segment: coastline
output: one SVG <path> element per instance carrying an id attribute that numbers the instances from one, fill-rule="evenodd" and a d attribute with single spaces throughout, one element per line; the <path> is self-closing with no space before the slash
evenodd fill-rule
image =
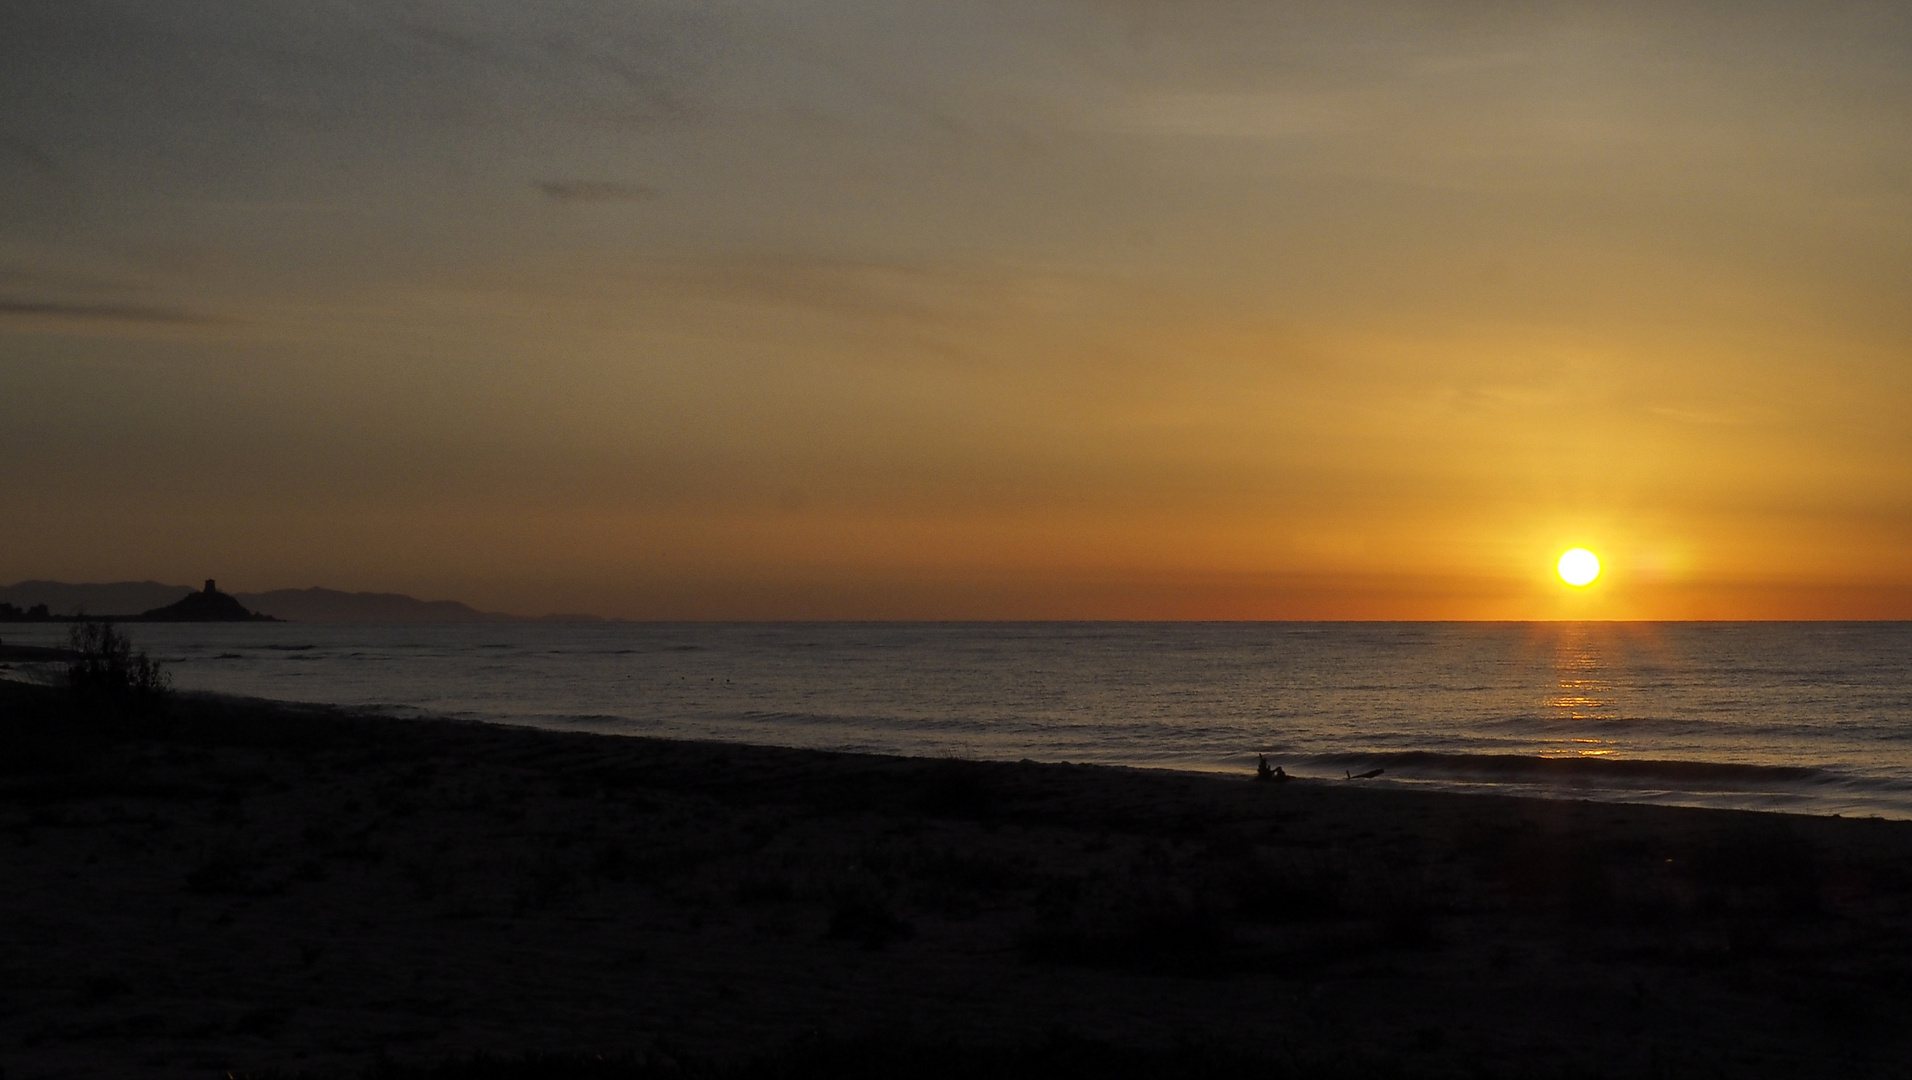
<path id="1" fill-rule="evenodd" d="M 1912 823 L 1440 792 L 1108 767 L 893 757 L 358 715 L 337 709 L 183 694 L 154 714 L 83 705 L 54 689 L 0 682 L 0 843 L 11 869 L 0 895 L 11 989 L 0 996 L 0 1063 L 10 1076 L 202 1076 L 217 1071 L 353 1076 L 379 1058 L 423 1065 L 473 1054 L 672 1052 L 718 1063 L 780 1054 L 819 1036 L 968 1048 L 1030 1046 L 1061 1032 L 1094 1046 L 1163 1053 L 1190 1046 L 1285 1061 L 1301 1074 L 1895 1074 L 1909 1046 L 1898 1025 L 1912 992 Z"/>
<path id="2" fill-rule="evenodd" d="M 581 730 L 931 756 L 956 751 L 997 760 L 1069 761 L 1230 772 L 1251 768 L 1260 751 L 1295 774 L 1337 778 L 1385 768 L 1380 784 L 1636 802 L 1912 819 L 1912 763 L 1896 661 L 1912 644 L 1904 628 L 1731 627 L 1705 631 L 1657 629 L 1645 653 L 1638 634 L 1594 627 L 1306 627 L 1289 625 L 885 626 L 356 627 L 210 623 L 127 628 L 185 689 Z M 64 633 L 8 634 L 8 643 L 65 644 Z"/>
<path id="3" fill-rule="evenodd" d="M 1596 627 L 1308 627 L 1285 625 L 752 626 L 488 627 L 364 627 L 206 623 L 125 628 L 186 689 L 579 730 L 929 756 L 959 751 L 971 756 L 1241 772 L 1262 752 L 1291 773 L 1335 778 L 1385 768 L 1380 784 L 1640 802 L 1912 819 L 1912 742 L 1906 738 L 1901 661 L 1912 641 L 1905 628 L 1742 627 L 1656 630 L 1646 652 L 1637 634 Z M 8 644 L 65 645 L 64 631 L 7 633 Z"/>

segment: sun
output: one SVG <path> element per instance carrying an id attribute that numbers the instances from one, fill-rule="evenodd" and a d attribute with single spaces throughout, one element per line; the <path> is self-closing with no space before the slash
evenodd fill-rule
<path id="1" fill-rule="evenodd" d="M 1597 556 L 1587 549 L 1576 547 L 1562 553 L 1557 562 L 1557 571 L 1562 580 L 1572 586 L 1583 587 L 1593 582 L 1601 574 L 1601 565 Z"/>

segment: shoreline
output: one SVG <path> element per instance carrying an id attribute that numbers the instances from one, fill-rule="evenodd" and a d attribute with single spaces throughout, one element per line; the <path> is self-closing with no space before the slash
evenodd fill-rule
<path id="1" fill-rule="evenodd" d="M 1526 754 L 1458 754 L 1418 749 L 1268 757 L 1271 764 L 1284 765 L 1295 779 L 1318 783 L 1339 783 L 1332 770 L 1384 769 L 1381 779 L 1350 778 L 1356 783 L 1384 789 L 1448 794 L 1733 811 L 1850 820 L 1912 821 L 1912 795 L 1876 791 L 1890 781 L 1851 776 L 1824 765 L 1779 765 L 1673 758 L 1585 757 Z M 416 705 L 351 705 L 261 697 L 215 690 L 189 689 L 177 694 L 249 707 L 334 710 L 340 714 L 402 722 L 443 721 L 564 734 L 677 741 L 900 758 L 944 758 L 1001 764 L 1032 760 L 976 756 L 967 752 L 916 755 L 850 747 L 806 747 L 799 744 L 595 729 L 586 724 L 605 717 L 449 716 Z M 1040 760 L 1040 764 L 1079 765 L 1238 779 L 1252 775 L 1252 757 L 1243 766 Z M 6 663 L 56 666 L 73 657 L 69 649 L 0 645 L 0 680 L 45 687 L 52 682 L 8 678 Z M 1684 777 L 1740 779 L 1750 786 L 1726 788 L 1653 787 L 1648 780 Z M 1833 798 L 1810 788 L 1845 788 L 1846 798 Z M 1854 787 L 1875 789 L 1857 798 L 1849 794 Z M 1409 771 L 1432 764 L 1432 772 Z"/>
<path id="2" fill-rule="evenodd" d="M 0 1065 L 11 1076 L 201 1076 L 230 1070 L 352 1077 L 378 1059 L 421 1066 L 472 1055 L 673 1053 L 708 1062 L 774 1059 L 819 1038 L 981 1049 L 1038 1045 L 1059 1033 L 1115 1053 L 1286 1054 L 1300 1074 L 1705 1075 L 1896 1074 L 1911 1047 L 1899 1024 L 1912 992 L 1912 822 L 1437 792 L 1300 780 L 1279 785 L 1173 770 L 898 757 L 361 715 L 334 708 L 183 695 L 150 715 L 79 703 L 64 691 L 0 682 L 0 843 L 11 871 L 0 891 L 10 991 L 0 991 Z"/>
<path id="3" fill-rule="evenodd" d="M 1324 777 L 1386 769 L 1381 781 L 1467 792 L 1497 789 L 1553 797 L 1912 819 L 1912 754 L 1903 738 L 1902 691 L 1873 659 L 1902 652 L 1903 635 L 1776 634 L 1750 646 L 1736 634 L 1707 634 L 1649 648 L 1628 637 L 1502 633 L 1368 638 L 1345 634 L 1177 631 L 1166 639 L 1219 665 L 1210 678 L 1185 661 L 1155 663 L 1154 631 L 1127 626 L 1096 631 L 1109 641 L 1090 648 L 1070 634 L 1035 629 L 1030 646 L 1005 650 L 994 637 L 906 629 L 880 637 L 826 626 L 742 631 L 656 628 L 585 631 L 287 627 L 149 627 L 134 636 L 175 674 L 179 687 L 365 706 L 403 717 L 433 711 L 545 727 L 924 755 L 966 751 L 999 760 L 1087 761 L 1212 772 L 1248 770 L 1260 750 L 1293 773 Z M 1552 689 L 1570 658 L 1601 659 L 1594 677 L 1613 715 L 1566 716 Z M 1453 653 L 1487 672 L 1460 678 L 1428 658 Z M 1822 677 L 1834 691 L 1787 690 Z M 59 644 L 51 630 L 19 640 Z M 1068 678 L 1042 674 L 1066 659 Z M 1755 672 L 1744 679 L 1729 673 L 1742 662 Z"/>
<path id="4" fill-rule="evenodd" d="M 992 758 L 965 752 L 911 754 L 842 747 L 809 747 L 790 744 L 596 730 L 534 723 L 524 719 L 446 715 L 409 705 L 346 705 L 269 698 L 207 690 L 174 691 L 176 697 L 234 708 L 332 715 L 354 721 L 470 725 L 481 728 L 611 740 L 638 740 L 767 753 L 812 754 L 887 762 L 959 762 L 980 767 L 1003 766 L 1110 770 L 1121 773 L 1204 778 L 1226 782 L 1255 782 L 1252 768 L 1136 764 L 1119 762 Z M 1288 781 L 1333 788 L 1461 798 L 1497 798 L 1546 803 L 1561 802 L 1766 815 L 1826 820 L 1912 822 L 1912 818 L 1876 814 L 1817 813 L 1803 810 L 1600 797 L 1628 789 L 1598 787 L 1592 796 L 1578 786 L 1400 774 L 1394 760 L 1444 756 L 1423 750 L 1321 755 L 1333 764 L 1388 765 L 1385 777 L 1338 777 L 1313 771 L 1319 760 L 1294 765 Z M 1691 770 L 1729 775 L 1822 773 L 1823 767 L 1755 765 L 1677 759 L 1581 758 L 1507 754 L 1475 756 L 1490 770 L 1510 764 L 1538 763 L 1541 769 L 1559 773 L 1615 771 L 1649 773 Z M 1269 756 L 1270 764 L 1292 764 L 1296 759 Z M 1683 798 L 1684 793 L 1643 792 Z"/>
<path id="5" fill-rule="evenodd" d="M 307 722 L 329 719 L 350 724 L 446 725 L 450 729 L 520 732 L 566 738 L 674 744 L 769 754 L 811 755 L 878 762 L 952 762 L 981 767 L 1025 767 L 1106 770 L 1119 773 L 1254 783 L 1252 763 L 1245 767 L 1156 765 L 1103 761 L 1046 760 L 981 757 L 967 751 L 932 754 L 895 753 L 878 750 L 599 730 L 535 723 L 523 718 L 449 715 L 410 705 L 353 705 L 254 696 L 213 690 L 170 690 L 171 704 L 191 710 L 194 706 L 296 716 Z M 1306 760 L 1294 768 L 1379 763 L 1389 767 L 1384 778 L 1292 772 L 1288 781 L 1311 786 L 1396 793 L 1406 797 L 1498 798 L 1541 803 L 1563 802 L 1827 820 L 1900 822 L 1908 819 L 1869 815 L 1846 815 L 1646 801 L 1615 801 L 1579 796 L 1567 785 L 1551 789 L 1568 793 L 1556 797 L 1464 778 L 1415 776 L 1398 773 L 1397 761 L 1450 756 L 1431 751 L 1381 751 L 1320 754 L 1320 760 L 1269 756 L 1270 765 Z M 1471 755 L 1487 773 L 1530 762 L 1560 773 L 1614 771 L 1653 773 L 1692 770 L 1727 775 L 1823 773 L 1820 766 L 1751 765 L 1682 759 L 1550 756 L 1514 754 Z M 0 660 L 64 663 L 75 655 L 70 650 L 18 647 L 35 655 L 0 656 Z M 0 687 L 13 686 L 64 693 L 64 682 L 33 682 L 0 676 Z"/>
<path id="6" fill-rule="evenodd" d="M 1421 775 L 1402 770 L 1400 762 L 1453 756 L 1427 751 L 1391 751 L 1291 757 L 1269 756 L 1269 763 L 1286 766 L 1292 780 L 1335 786 L 1345 783 L 1377 790 L 1470 797 L 1490 797 L 1752 813 L 1828 819 L 1912 822 L 1912 803 L 1879 797 L 1838 800 L 1783 787 L 1716 789 L 1632 787 L 1608 780 L 1682 774 L 1760 779 L 1805 780 L 1826 784 L 1876 784 L 1880 782 L 1847 777 L 1826 766 L 1771 765 L 1668 758 L 1570 757 L 1513 754 L 1473 755 L 1469 766 L 1449 774 Z M 188 691 L 196 695 L 259 705 L 338 709 L 349 714 L 400 721 L 431 720 L 616 739 L 630 738 L 906 760 L 958 760 L 983 764 L 1028 764 L 1086 767 L 1215 778 L 1228 781 L 1253 780 L 1252 763 L 1237 766 L 1080 761 L 978 756 L 970 752 L 912 754 L 842 747 L 807 747 L 793 744 L 599 730 L 534 722 L 520 717 L 444 716 L 410 705 L 337 706 L 318 702 L 294 702 L 207 691 Z M 1333 768 L 1365 770 L 1379 766 L 1386 775 L 1334 777 Z M 1532 772 L 1528 778 L 1512 777 L 1519 768 Z"/>

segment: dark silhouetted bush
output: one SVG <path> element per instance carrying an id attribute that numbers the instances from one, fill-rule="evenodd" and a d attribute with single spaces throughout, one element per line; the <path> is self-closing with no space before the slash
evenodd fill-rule
<path id="1" fill-rule="evenodd" d="M 170 675 L 143 652 L 134 653 L 129 639 L 107 621 L 83 621 L 73 625 L 70 632 L 70 647 L 77 655 L 68 668 L 69 684 L 76 692 L 153 701 L 164 696 L 170 685 Z"/>

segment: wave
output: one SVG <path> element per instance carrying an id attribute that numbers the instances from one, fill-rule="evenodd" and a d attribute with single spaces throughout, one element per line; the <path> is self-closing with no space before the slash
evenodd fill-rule
<path id="1" fill-rule="evenodd" d="M 1397 781 L 1451 791 L 1490 791 L 1544 798 L 1568 798 L 1814 814 L 1912 819 L 1912 782 L 1897 776 L 1868 775 L 1841 768 L 1657 759 L 1564 758 L 1509 754 L 1465 754 L 1423 751 L 1324 754 L 1291 759 L 1295 775 L 1333 778 L 1383 769 L 1379 782 Z"/>
<path id="2" fill-rule="evenodd" d="M 1324 754 L 1305 759 L 1307 764 L 1357 772 L 1379 767 L 1408 778 L 1423 777 L 1515 782 L 1610 784 L 1623 787 L 1651 783 L 1683 787 L 1752 787 L 1791 788 L 1808 785 L 1853 783 L 1853 778 L 1828 769 L 1812 766 L 1768 765 L 1724 762 L 1586 757 L 1550 757 L 1510 754 L 1467 754 L 1424 751 Z"/>

